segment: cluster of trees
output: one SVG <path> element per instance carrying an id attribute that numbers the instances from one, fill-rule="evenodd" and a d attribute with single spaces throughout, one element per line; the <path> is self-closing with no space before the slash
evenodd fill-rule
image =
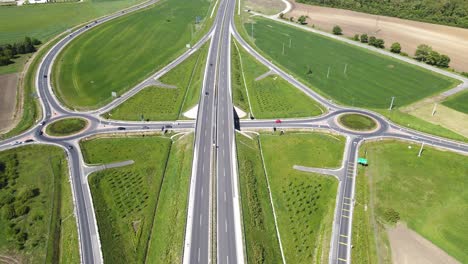
<path id="1" fill-rule="evenodd" d="M 450 59 L 447 55 L 441 54 L 436 51 L 432 50 L 432 47 L 429 46 L 424 44 L 422 44 L 417 47 L 415 54 L 415 59 L 419 61 L 427 63 L 427 64 L 436 66 L 441 67 L 449 67 Z"/>
<path id="2" fill-rule="evenodd" d="M 8 64 L 14 63 L 11 61 L 16 55 L 20 54 L 24 54 L 31 53 L 36 51 L 35 45 L 38 45 L 42 43 L 39 40 L 35 38 L 25 37 L 26 38 L 22 41 L 11 44 L 0 45 L 0 66 L 8 65 Z"/>
<path id="3" fill-rule="evenodd" d="M 29 203 L 31 199 L 39 195 L 39 189 L 31 187 L 25 187 L 18 190 L 16 187 L 16 180 L 18 177 L 18 159 L 16 154 L 7 156 L 3 161 L 0 161 L 0 206 L 1 216 L 4 222 L 9 223 L 6 227 L 7 239 L 15 242 L 18 249 L 23 249 L 25 244 L 29 237 L 27 231 L 21 227 L 25 226 L 16 218 L 29 214 L 30 210 Z"/>
<path id="4" fill-rule="evenodd" d="M 372 46 L 379 48 L 385 48 L 385 41 L 382 39 L 377 38 L 374 36 L 369 37 L 367 34 L 361 34 L 363 35 L 355 34 L 353 38 L 353 40 L 362 42 L 363 43 L 367 43 Z M 401 46 L 400 49 L 401 51 Z"/>
<path id="5" fill-rule="evenodd" d="M 347 9 L 380 15 L 390 16 L 414 20 L 468 28 L 468 1 L 464 0 L 446 0 L 442 1 L 438 0 L 384 0 L 345 0 L 297 0 L 297 2 L 302 3 L 326 6 Z"/>

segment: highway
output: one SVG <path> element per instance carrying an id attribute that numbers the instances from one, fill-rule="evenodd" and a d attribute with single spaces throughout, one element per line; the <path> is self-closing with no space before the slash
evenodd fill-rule
<path id="1" fill-rule="evenodd" d="M 235 139 L 235 116 L 232 99 L 230 59 L 231 37 L 259 61 L 307 95 L 325 106 L 327 112 L 318 117 L 308 118 L 285 119 L 279 124 L 272 120 L 240 120 L 240 130 L 248 130 L 282 128 L 298 128 L 338 133 L 348 138 L 344 157 L 333 227 L 332 245 L 330 255 L 330 263 L 351 263 L 352 226 L 357 154 L 360 144 L 368 140 L 396 139 L 421 143 L 439 148 L 468 154 L 468 145 L 423 133 L 393 124 L 384 117 L 371 111 L 337 105 L 321 96 L 263 57 L 243 39 L 237 31 L 234 22 L 236 0 L 220 0 L 215 20 L 208 33 L 176 59 L 107 105 L 97 110 L 82 112 L 73 111 L 62 105 L 55 95 L 50 80 L 52 66 L 59 52 L 78 36 L 92 28 L 116 18 L 152 5 L 159 0 L 152 0 L 88 23 L 69 33 L 48 51 L 39 65 L 36 77 L 36 86 L 43 113 L 42 119 L 30 129 L 18 135 L 0 142 L 0 152 L 27 144 L 51 144 L 59 146 L 67 153 L 79 238 L 81 263 L 103 263 L 99 234 L 87 177 L 90 171 L 84 162 L 79 143 L 82 139 L 101 134 L 148 133 L 168 129 L 176 131 L 195 131 L 194 151 L 184 244 L 184 263 L 245 263 L 246 259 L 242 231 Z M 100 115 L 116 107 L 146 87 L 182 62 L 209 40 L 210 44 L 196 121 L 134 122 L 103 119 Z M 65 117 L 79 117 L 87 119 L 89 123 L 87 129 L 75 135 L 59 138 L 40 133 L 46 124 Z M 358 113 L 370 116 L 380 125 L 377 130 L 367 133 L 350 131 L 340 126 L 335 119 L 343 113 Z M 24 143 L 28 138 L 33 142 Z"/>

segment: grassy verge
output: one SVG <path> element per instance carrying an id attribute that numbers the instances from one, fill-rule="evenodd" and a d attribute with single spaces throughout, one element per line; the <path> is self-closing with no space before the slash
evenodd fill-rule
<path id="1" fill-rule="evenodd" d="M 468 91 L 466 91 L 461 93 L 460 93 L 451 97 L 447 100 L 442 103 L 443 104 L 455 110 L 468 114 Z"/>
<path id="2" fill-rule="evenodd" d="M 299 165 L 317 167 L 338 167 L 341 163 L 344 147 L 344 138 L 326 134 L 310 133 L 289 133 L 281 136 L 262 134 L 260 138 L 266 169 L 270 184 L 274 204 L 278 219 L 278 224 L 285 256 L 287 262 L 294 263 L 316 262 L 320 263 L 328 261 L 329 248 L 336 194 L 338 182 L 332 177 L 301 172 L 293 169 L 293 165 Z"/>
<path id="3" fill-rule="evenodd" d="M 282 261 L 272 210 L 267 185 L 266 176 L 263 167 L 258 144 L 258 137 L 252 140 L 239 134 L 236 135 L 237 145 L 237 152 L 240 183 L 240 189 L 242 200 L 242 211 L 244 231 L 247 254 L 247 259 L 249 263 L 281 263 Z"/>
<path id="4" fill-rule="evenodd" d="M 160 190 L 171 144 L 170 139 L 162 137 L 149 137 L 141 138 L 133 137 L 131 138 L 112 138 L 96 139 L 82 142 L 85 161 L 89 163 L 105 163 L 129 160 L 135 160 L 135 164 L 121 168 L 105 170 L 91 175 L 89 180 L 98 224 L 104 261 L 118 263 L 140 263 L 144 262 L 151 231 Z"/>
<path id="5" fill-rule="evenodd" d="M 62 260 L 73 262 L 79 262 L 79 252 L 77 235 L 76 222 L 73 212 L 73 206 L 70 186 L 67 175 L 68 170 L 64 153 L 60 148 L 40 145 L 42 146 L 27 146 L 18 148 L 0 153 L 0 204 L 2 215 L 0 219 L 0 255 L 8 256 L 22 263 L 56 263 Z"/>
<path id="6" fill-rule="evenodd" d="M 199 28 L 194 23 L 197 16 L 204 17 L 211 3 L 207 0 L 185 1 L 181 0 L 173 0 L 169 1 L 162 1 L 152 7 L 121 17 L 92 29 L 81 35 L 69 45 L 64 50 L 58 57 L 58 62 L 54 67 L 54 81 L 57 94 L 63 103 L 74 108 L 83 109 L 96 108 L 112 100 L 111 92 L 122 94 L 155 71 L 171 61 L 184 51 L 186 44 L 191 42 L 194 29 L 203 30 L 203 26 Z"/>
<path id="7" fill-rule="evenodd" d="M 91 0 L 78 3 L 57 3 L 59 4 L 50 3 L 46 5 L 32 5 L 0 7 L 0 32 L 3 32 L 0 36 L 0 44 L 11 43 L 22 40 L 26 36 L 34 37 L 44 42 L 46 42 L 56 35 L 76 25 L 130 6 L 143 1 L 139 0 L 123 0 L 111 1 Z"/>
<path id="8" fill-rule="evenodd" d="M 84 119 L 78 118 L 65 118 L 67 119 L 62 119 L 54 122 L 47 125 L 46 129 L 46 133 L 53 136 L 65 136 L 73 134 L 78 132 L 82 130 L 86 127 L 87 123 L 88 122 Z"/>
<path id="9" fill-rule="evenodd" d="M 364 131 L 374 129 L 377 125 L 375 121 L 371 118 L 363 115 L 357 114 L 346 114 L 341 116 L 340 115 L 339 121 L 342 125 L 348 128 L 353 130 Z"/>
<path id="10" fill-rule="evenodd" d="M 116 108 L 112 110 L 106 115 L 112 119 L 125 120 L 138 120 L 142 119 L 149 120 L 175 120 L 182 117 L 183 113 L 198 103 L 201 90 L 206 59 L 207 54 L 208 44 L 205 44 L 200 50 L 193 54 L 183 62 L 160 78 L 160 81 L 165 84 L 176 86 L 176 88 L 148 87 L 144 89 Z"/>
<path id="11" fill-rule="evenodd" d="M 173 143 L 163 183 L 162 185 L 153 226 L 152 234 L 147 254 L 146 263 L 181 263 L 183 258 L 183 248 L 185 231 L 187 207 L 193 152 L 193 133 Z"/>
<path id="12" fill-rule="evenodd" d="M 256 79 L 270 70 L 251 56 L 233 40 L 233 44 L 231 50 L 233 78 L 232 82 L 233 96 L 234 104 L 240 107 L 246 112 L 250 112 L 257 118 L 299 117 L 303 117 L 320 115 L 323 111 L 317 103 L 302 92 L 277 75 L 273 74 L 267 76 L 259 80 Z M 252 110 L 250 108 L 248 98 L 250 98 Z"/>
<path id="13" fill-rule="evenodd" d="M 358 184 L 357 198 L 364 194 L 371 197 L 370 207 L 375 213 L 375 221 L 382 226 L 391 225 L 398 220 L 406 222 L 409 227 L 463 263 L 468 260 L 468 254 L 464 249 L 468 242 L 465 235 L 468 231 L 464 220 L 468 214 L 467 206 L 468 193 L 460 182 L 465 182 L 464 176 L 468 174 L 468 157 L 456 153 L 437 150 L 429 147 L 425 148 L 421 157 L 417 157 L 419 146 L 412 144 L 393 141 L 389 141 L 381 143 L 367 143 L 362 146 L 360 151 L 366 151 L 370 166 L 366 167 L 359 177 L 372 179 L 369 183 L 369 194 L 362 186 L 366 183 Z M 376 253 L 370 251 L 366 252 L 365 247 L 359 247 L 358 256 L 372 256 Z M 360 223 L 365 232 L 371 233 L 374 228 L 369 225 L 370 221 Z M 386 235 L 381 233 L 377 237 Z"/>
<path id="14" fill-rule="evenodd" d="M 421 119 L 406 113 L 404 113 L 396 109 L 391 111 L 385 110 L 381 110 L 373 109 L 378 112 L 397 124 L 406 127 L 423 132 L 434 135 L 447 138 L 464 142 L 468 142 L 468 138 L 454 132 L 442 126 L 430 123 Z"/>
<path id="15" fill-rule="evenodd" d="M 255 42 L 256 46 L 270 57 L 289 70 L 299 78 L 319 92 L 343 104 L 352 105 L 359 107 L 385 109 L 388 105 L 391 97 L 395 95 L 398 106 L 406 105 L 455 86 L 458 81 L 374 52 L 325 37 L 273 21 L 260 18 L 254 19 Z M 244 24 L 245 30 L 250 30 L 252 24 Z M 285 47 L 283 53 L 283 42 Z"/>

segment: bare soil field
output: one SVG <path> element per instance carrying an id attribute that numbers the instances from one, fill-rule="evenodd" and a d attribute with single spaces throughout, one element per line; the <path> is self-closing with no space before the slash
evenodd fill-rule
<path id="1" fill-rule="evenodd" d="M 388 237 L 390 242 L 392 254 L 392 262 L 395 264 L 453 264 L 460 263 L 426 239 L 402 224 L 398 224 L 397 226 L 388 230 Z"/>
<path id="2" fill-rule="evenodd" d="M 13 124 L 14 120 L 15 109 L 16 103 L 16 97 L 18 77 L 18 73 L 8 74 L 0 75 L 0 132 L 6 130 Z"/>
<path id="3" fill-rule="evenodd" d="M 286 5 L 280 0 L 245 0 L 245 9 L 249 9 L 267 15 L 273 15 L 278 13 L 284 9 Z"/>
<path id="4" fill-rule="evenodd" d="M 380 16 L 340 9 L 324 7 L 314 6 L 292 2 L 294 8 L 285 16 L 289 17 L 292 16 L 297 19 L 300 15 L 306 15 L 310 17 L 306 20 L 310 26 L 326 31 L 331 32 L 333 26 L 338 25 L 342 28 L 344 35 L 348 36 L 352 36 L 365 33 L 371 36 L 384 39 L 386 48 L 389 48 L 393 42 L 400 42 L 403 51 L 413 56 L 417 46 L 420 44 L 427 44 L 440 53 L 448 55 L 451 59 L 450 66 L 458 71 L 463 71 L 468 72 L 468 29 L 459 28 L 433 24 L 413 21 L 390 17 Z M 248 0 L 251 1 L 267 1 L 265 0 Z"/>

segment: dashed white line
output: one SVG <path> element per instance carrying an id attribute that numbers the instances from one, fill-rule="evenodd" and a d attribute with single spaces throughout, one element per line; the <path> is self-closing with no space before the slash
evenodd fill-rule
<path id="1" fill-rule="evenodd" d="M 200 221 L 199 225 L 202 226 L 203 214 L 200 214 Z"/>

